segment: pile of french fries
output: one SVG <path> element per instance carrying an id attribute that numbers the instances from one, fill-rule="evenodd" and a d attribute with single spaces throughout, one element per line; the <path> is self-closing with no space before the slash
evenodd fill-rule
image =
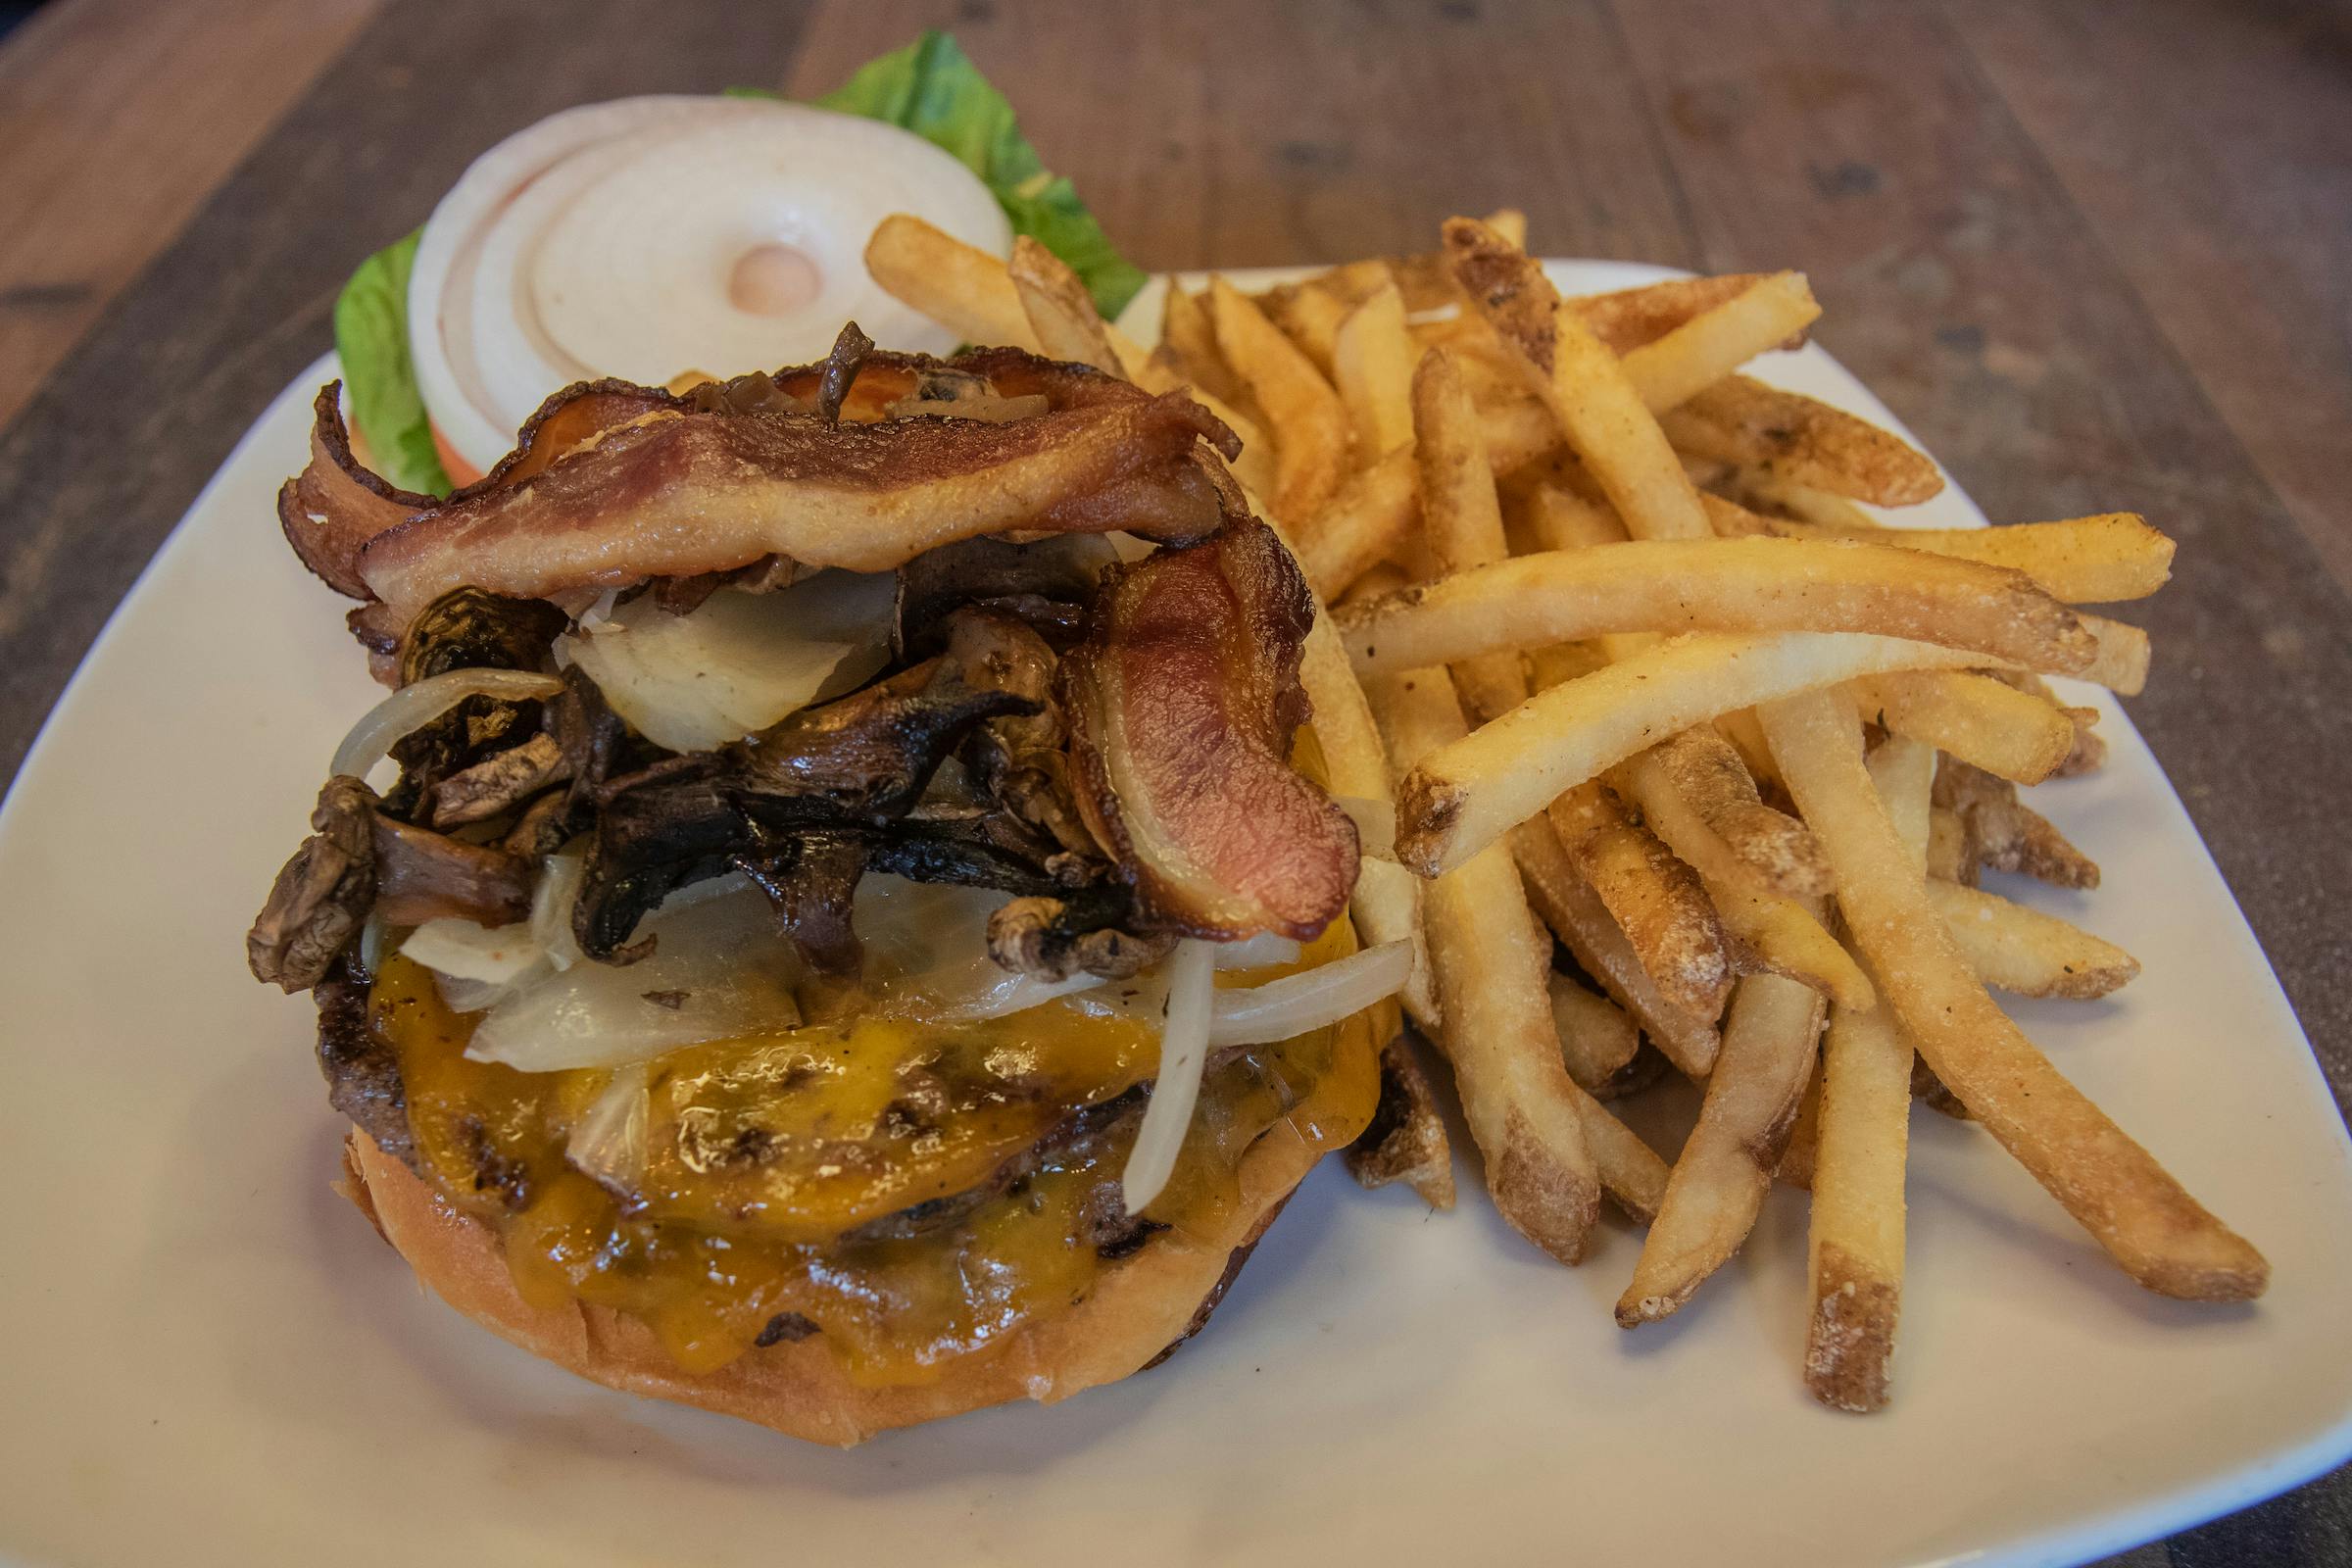
<path id="1" fill-rule="evenodd" d="M 1170 287 L 1161 343 L 1148 352 L 1101 319 L 1068 269 L 1025 239 L 1007 266 L 905 216 L 876 231 L 866 261 L 887 289 L 975 343 L 1016 342 L 1162 391 L 1186 386 L 1244 439 L 1236 475 L 1290 543 L 1322 605 L 1302 668 L 1331 788 L 1363 825 L 1366 857 L 1351 909 L 1365 941 L 1416 944 L 1406 1013 L 1448 1062 L 1494 1201 L 1516 1230 L 1567 1264 L 1587 1254 L 1603 1193 L 1647 1234 L 1615 1314 L 1628 1329 L 1675 1313 L 1743 1243 L 1775 1179 L 1811 1190 L 1806 1386 L 1830 1406 L 1868 1411 L 1886 1403 L 1903 1281 L 1907 1131 L 1914 1098 L 1982 1125 L 2144 1287 L 2179 1298 L 2243 1299 L 2264 1290 L 2269 1265 L 2056 1070 L 1988 994 L 2099 998 L 2134 977 L 2136 960 L 2092 934 L 1976 886 L 1983 866 L 2090 888 L 2098 872 L 2016 789 L 2101 764 L 2094 710 L 2065 706 L 2042 677 L 2066 675 L 2134 694 L 2149 665 L 2145 633 L 2075 607 L 2145 598 L 2167 580 L 2173 543 L 2132 514 L 1966 530 L 1899 529 L 1872 511 L 1917 505 L 1942 487 L 1935 465 L 1898 437 L 1838 410 L 1739 373 L 1759 353 L 1800 342 L 1820 309 L 1797 272 L 1691 278 L 1563 299 L 1527 252 L 1519 214 L 1448 220 L 1434 255 L 1354 263 L 1252 296 L 1216 277 L 1200 293 Z M 1384 1138 L 1354 1161 L 1363 1180 L 1405 1180 L 1440 1206 L 1453 1198 L 1444 1123 L 1406 1040 L 1391 1047 Z M 1672 1072 L 1704 1088 L 1696 1122 L 1670 1166 L 1609 1108 Z"/>

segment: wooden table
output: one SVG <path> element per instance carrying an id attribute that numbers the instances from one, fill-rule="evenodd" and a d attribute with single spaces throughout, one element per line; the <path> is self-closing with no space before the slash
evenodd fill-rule
<path id="1" fill-rule="evenodd" d="M 2276 964 L 2339 1098 L 2352 1104 L 2352 832 L 2344 824 L 2352 751 L 2351 314 L 2352 22 L 2277 3 L 1849 5 L 1818 0 L 1544 3 L 1484 0 L 1125 5 L 894 0 L 727 6 L 502 0 L 57 0 L 0 51 L 0 778 L 12 773 L 81 653 L 168 529 L 267 400 L 328 342 L 331 299 L 358 259 L 419 220 L 475 151 L 558 107 L 610 96 L 757 83 L 809 95 L 924 25 L 949 24 L 1014 101 L 1051 166 L 1071 175 L 1125 250 L 1149 267 L 1297 263 L 1424 248 L 1446 215 L 1521 205 L 1538 251 L 1729 270 L 1801 267 L 1829 310 L 1821 339 L 1894 406 L 1997 519 L 2137 508 L 2181 541 L 2177 582 L 2147 608 L 2159 654 L 2149 695 L 2132 705 Z M 2118 1561 L 2203 1566 L 2352 1561 L 2352 1472 Z"/>

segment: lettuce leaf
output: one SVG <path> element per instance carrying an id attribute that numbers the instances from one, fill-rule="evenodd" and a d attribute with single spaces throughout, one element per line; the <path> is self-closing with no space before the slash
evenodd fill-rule
<path id="1" fill-rule="evenodd" d="M 1146 282 L 1146 274 L 1117 253 L 1067 178 L 1051 174 L 1021 131 L 1011 106 L 946 32 L 929 29 L 908 45 L 862 66 L 842 87 L 816 101 L 819 107 L 879 120 L 910 130 L 956 157 L 987 183 L 1005 212 L 1015 233 L 1034 237 L 1070 267 L 1087 285 L 1102 316 L 1112 320 Z"/>
<path id="2" fill-rule="evenodd" d="M 344 286 L 332 312 L 336 346 L 342 366 L 351 414 L 368 447 L 371 466 L 394 484 L 409 490 L 444 496 L 453 488 L 436 450 L 412 364 L 408 331 L 408 287 L 421 230 L 416 230 L 367 259 Z"/>
<path id="3" fill-rule="evenodd" d="M 1115 250 L 1067 178 L 1050 173 L 1019 127 L 1010 104 L 945 31 L 927 30 L 909 45 L 863 65 L 843 86 L 817 100 L 818 107 L 890 122 L 921 136 L 956 158 L 987 183 L 1017 233 L 1039 240 L 1078 273 L 1105 319 L 1114 319 L 1148 277 Z M 406 297 L 420 231 L 412 233 L 364 261 L 339 296 L 333 315 L 351 414 L 376 470 L 403 488 L 445 496 L 452 487 L 435 449 L 410 355 Z M 726 88 L 729 96 L 775 98 L 779 95 L 755 87 Z"/>

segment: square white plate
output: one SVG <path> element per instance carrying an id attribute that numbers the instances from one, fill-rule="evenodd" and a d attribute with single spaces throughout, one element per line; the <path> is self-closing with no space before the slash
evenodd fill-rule
<path id="1" fill-rule="evenodd" d="M 1916 1118 L 1909 1286 L 1894 1405 L 1868 1419 L 1827 1412 L 1801 1390 L 1803 1197 L 1777 1193 L 1748 1248 L 1676 1320 L 1627 1335 L 1609 1317 L 1639 1242 L 1620 1226 L 1578 1271 L 1548 1263 L 1499 1224 L 1468 1170 L 1458 1210 L 1434 1217 L 1403 1192 L 1360 1193 L 1333 1162 L 1311 1177 L 1205 1332 L 1164 1367 L 1059 1406 L 988 1411 L 839 1452 L 582 1385 L 442 1309 L 330 1187 L 340 1133 L 312 1061 L 312 1009 L 246 977 L 240 935 L 301 826 L 329 750 L 375 695 L 330 597 L 280 542 L 270 498 L 300 463 L 320 362 L 272 405 L 192 508 L 83 665 L 0 812 L 0 993 L 8 1004 L 0 1158 L 0 1556 L 27 1563 L 804 1562 L 1295 1563 L 1349 1559 L 1872 1565 L 2077 1560 L 2170 1531 L 2290 1486 L 2352 1453 L 2352 1362 L 2342 1333 L 2352 1283 L 2352 1148 L 2294 1018 L 2179 802 L 2126 719 L 2103 700 L 2110 765 L 2035 797 L 2107 871 L 2098 895 L 2026 894 L 2131 948 L 2147 970 L 2115 1000 L 2019 1009 L 2053 1057 L 2276 1264 L 2271 1295 L 2247 1308 L 2184 1306 L 2140 1293 L 1978 1130 L 1924 1111 Z M 1762 373 L 1891 423 L 1886 410 L 1817 348 L 1773 358 Z M 1562 262 L 1556 278 L 1578 293 L 1649 281 L 1656 270 Z M 1949 489 L 1919 520 L 1982 520 Z"/>

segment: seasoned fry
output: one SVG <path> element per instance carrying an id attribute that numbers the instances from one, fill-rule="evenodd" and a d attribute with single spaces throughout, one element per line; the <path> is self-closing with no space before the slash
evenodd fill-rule
<path id="1" fill-rule="evenodd" d="M 1501 240 L 1514 248 L 1524 251 L 1526 244 L 1527 218 L 1524 212 L 1514 208 L 1502 208 L 1487 215 L 1484 221 Z"/>
<path id="2" fill-rule="evenodd" d="M 1051 358 L 1084 364 L 1112 376 L 1125 377 L 1125 371 L 1086 287 L 1069 267 L 1033 237 L 1023 234 L 1015 240 L 1007 270 L 1041 351 Z"/>
<path id="3" fill-rule="evenodd" d="M 1759 714 L 1787 784 L 1837 871 L 1838 904 L 1880 989 L 1911 1033 L 1919 1054 L 1983 1125 L 2046 1187 L 2136 1281 L 2161 1294 L 2195 1299 L 2243 1299 L 2262 1294 L 2270 1270 L 2260 1253 L 2197 1203 L 2171 1175 L 2060 1074 L 1988 998 L 1937 916 L 1863 763 L 1858 722 L 1838 697 L 1812 693 L 1766 705 Z"/>
<path id="4" fill-rule="evenodd" d="M 1294 522 L 1311 517 L 1338 489 L 1346 473 L 1350 439 L 1345 408 L 1322 372 L 1247 299 L 1220 277 L 1210 279 L 1210 306 L 1219 346 L 1264 415 L 1274 439 L 1278 478 L 1273 503 L 1279 515 Z"/>
<path id="5" fill-rule="evenodd" d="M 1703 1281 L 1733 1255 L 1752 1228 L 1796 1113 L 1811 1069 L 1823 1015 L 1822 999 L 1809 988 L 1775 975 L 1755 975 L 1740 982 L 1725 1025 L 1722 1048 L 1695 1125 L 1674 1166 L 1663 1200 L 1649 1230 L 1633 1277 L 1615 1307 L 1618 1324 L 1630 1328 L 1670 1315 L 1688 1301 Z"/>
<path id="6" fill-rule="evenodd" d="M 1266 316 L 1326 377 L 1332 375 L 1336 335 L 1350 308 L 1350 303 L 1320 283 L 1309 279 L 1263 303 Z"/>
<path id="7" fill-rule="evenodd" d="M 1455 1200 L 1450 1142 L 1429 1074 L 1408 1035 L 1394 1033 L 1380 1054 L 1381 1096 L 1372 1122 L 1344 1154 L 1348 1170 L 1359 1185 L 1371 1190 L 1401 1181 L 1434 1209 L 1451 1209 Z"/>
<path id="8" fill-rule="evenodd" d="M 1433 752 L 1399 785 L 1398 860 L 1426 877 L 1462 862 L 1572 786 L 1593 777 L 1647 745 L 1738 708 L 1885 670 L 1963 666 L 1979 656 L 1923 643 L 1860 635 L 1792 633 L 1767 637 L 1690 635 L 1674 639 L 1581 679 L 1544 692 L 1463 739 Z"/>
<path id="9" fill-rule="evenodd" d="M 2150 665 L 2152 651 L 2147 633 L 2143 629 L 2097 615 L 2083 614 L 2079 617 L 2097 642 L 2097 653 L 2088 666 L 2065 672 L 2126 696 L 2137 695 L 2143 690 Z"/>
<path id="10" fill-rule="evenodd" d="M 2072 756 L 2077 744 L 2077 728 L 2065 710 L 1989 676 L 1960 671 L 1917 671 L 1863 678 L 1850 684 L 1847 690 L 1865 716 L 1897 735 L 1915 738 L 1980 768 L 2016 783 L 2033 784 L 2051 776 Z"/>
<path id="11" fill-rule="evenodd" d="M 1699 457 L 1752 466 L 1810 487 L 1885 506 L 1905 506 L 1925 501 L 1942 489 L 1942 477 L 1930 460 L 1896 436 L 1825 403 L 1738 375 L 1723 378 L 1684 403 L 1660 420 L 1675 450 Z"/>
<path id="12" fill-rule="evenodd" d="M 986 252 L 960 242 L 923 220 L 903 213 L 886 218 L 868 240 L 863 259 L 870 275 L 890 294 L 972 343 L 1011 345 L 1035 351 L 1041 348 L 1004 263 Z"/>
<path id="13" fill-rule="evenodd" d="M 1736 370 L 1743 363 L 1800 333 L 1822 314 L 1802 273 L 1782 271 L 1763 278 L 1736 296 L 1686 320 L 1658 338 L 1622 355 L 1623 371 L 1653 415 L 1670 411 Z"/>
<path id="14" fill-rule="evenodd" d="M 1718 715 L 1711 726 L 1733 746 L 1751 780 L 1778 784 L 1778 773 L 1752 710 L 1743 709 Z"/>
<path id="15" fill-rule="evenodd" d="M 1720 1044 L 1713 1020 L 1675 1007 L 1662 997 L 1597 895 L 1580 875 L 1545 818 L 1519 824 L 1509 841 L 1528 900 L 1549 930 L 1619 1005 L 1635 1018 L 1651 1041 L 1681 1072 L 1701 1080 L 1712 1069 Z"/>
<path id="16" fill-rule="evenodd" d="M 2175 544 L 2136 514 L 2122 513 L 1984 528 L 1937 529 L 1889 529 L 1873 525 L 1825 526 L 1791 519 L 1760 518 L 1768 530 L 1786 537 L 1838 537 L 1861 538 L 2024 571 L 2054 597 L 2071 604 L 2110 603 L 2149 597 L 2169 579 Z"/>
<path id="17" fill-rule="evenodd" d="M 1413 374 L 1411 389 L 1415 458 L 1426 543 L 1441 572 L 1451 573 L 1501 561 L 1507 553 L 1495 488 L 1475 413 L 1451 357 L 1444 350 L 1430 350 Z M 1483 722 L 1526 700 L 1527 681 L 1515 653 L 1505 652 L 1478 658 L 1425 662 L 1450 665 L 1460 694 L 1474 720 Z"/>
<path id="18" fill-rule="evenodd" d="M 1202 297 L 1171 281 L 1166 291 L 1161 333 L 1163 346 L 1173 350 L 1183 371 L 1198 387 L 1229 405 L 1240 406 L 1248 401 L 1247 393 L 1220 349 Z"/>
<path id="19" fill-rule="evenodd" d="M 1945 923 L 1968 965 L 1985 985 L 2016 995 L 2073 999 L 2095 999 L 2117 990 L 2139 974 L 2139 962 L 2127 952 L 2062 919 L 1969 886 L 1933 879 L 1926 886 L 1929 900 Z"/>
<path id="20" fill-rule="evenodd" d="M 2004 871 L 2020 872 L 2056 885 L 2087 889 L 2099 886 L 2099 868 L 2049 822 L 2018 801 L 2015 785 L 1947 756 L 1940 765 L 1935 783 L 1934 804 L 1956 812 L 1966 832 L 1970 858 L 1975 864 Z"/>
<path id="21" fill-rule="evenodd" d="M 1369 464 L 1413 440 L 1412 378 L 1420 354 L 1407 328 L 1402 298 L 1394 285 L 1385 286 L 1352 310 L 1340 325 L 1333 344 L 1333 377 L 1350 417 L 1358 459 Z"/>
<path id="22" fill-rule="evenodd" d="M 1400 449 L 1350 475 L 1321 511 L 1294 530 L 1300 568 L 1319 598 L 1335 602 L 1372 566 L 1400 550 L 1411 537 L 1420 516 L 1414 454 Z"/>
<path id="23" fill-rule="evenodd" d="M 1913 1051 L 1889 1007 L 1862 1010 L 1839 1006 L 1833 1013 L 1822 1059 L 1820 1110 L 1810 1183 L 1812 1198 L 1808 1243 L 1808 1287 L 1811 1299 L 1804 1363 L 1805 1383 L 1816 1398 L 1834 1408 L 1866 1413 L 1886 1404 L 1901 1298 L 1905 1237 L 1904 1176 L 1907 1158 Z"/>
<path id="24" fill-rule="evenodd" d="M 1643 539 L 1703 538 L 1712 534 L 1696 494 L 1662 431 L 1624 373 L 1621 364 L 1560 298 L 1538 265 L 1474 220 L 1453 218 L 1445 224 L 1446 250 L 1455 276 L 1479 313 L 1523 361 L 1531 386 L 1539 393 L 1634 535 Z"/>
<path id="25" fill-rule="evenodd" d="M 1570 297 L 1566 302 L 1605 346 L 1621 358 L 1662 337 L 1689 320 L 1735 300 L 1766 279 L 1766 273 L 1737 273 L 1672 279 L 1604 294 Z M 1794 347 L 1793 341 L 1778 346 Z"/>
<path id="26" fill-rule="evenodd" d="M 1746 946 L 1749 959 L 1742 972 L 1768 972 L 1791 979 L 1818 991 L 1841 1007 L 1866 1009 L 1875 1004 L 1875 992 L 1864 971 L 1800 901 L 1753 892 L 1743 885 L 1706 881 L 1705 886 L 1725 929 Z"/>
<path id="27" fill-rule="evenodd" d="M 1886 530 L 1885 523 L 1846 497 L 1797 483 L 1753 466 L 1720 464 L 1726 477 L 1720 487 L 1744 506 L 1770 514 L 1775 520 L 1784 518 L 1820 525 L 1840 533 L 1866 537 Z"/>
<path id="28" fill-rule="evenodd" d="M 1687 1011 L 1710 1017 L 1721 1011 L 1733 981 L 1733 966 L 1722 924 L 1697 876 L 1647 830 L 1630 818 L 1613 793 L 1594 780 L 1570 789 L 1550 804 L 1548 814 L 1554 831 L 1581 875 L 1593 888 L 1668 1003 Z"/>
<path id="29" fill-rule="evenodd" d="M 1889 736 L 1868 755 L 1867 767 L 1898 834 L 1924 875 L 1932 834 L 1932 792 L 1938 761 L 1935 746 L 1900 734 Z"/>
<path id="30" fill-rule="evenodd" d="M 1584 1135 L 1583 1093 L 1569 1076 L 1560 1052 L 1548 996 L 1549 946 L 1539 932 L 1507 852 L 1498 846 L 1424 889 L 1424 921 L 1443 1022 L 1439 1042 L 1453 1065 L 1467 1120 L 1484 1155 L 1489 1189 L 1497 1208 L 1520 1233 L 1564 1263 L 1582 1258 L 1595 1215 L 1600 1183 Z M 1449 681 L 1439 671 L 1422 671 L 1375 683 L 1367 694 L 1399 764 L 1464 732 L 1464 722 Z"/>
<path id="31" fill-rule="evenodd" d="M 1718 840 L 1764 890 L 1789 899 L 1816 896 L 1830 892 L 1829 871 L 1811 832 L 1795 819 L 1763 804 L 1750 772 L 1737 751 L 1713 728 L 1697 725 L 1629 764 L 1645 810 L 1670 818 L 1679 818 L 1678 804 L 1695 817 L 1698 829 Z M 1653 776 L 1667 788 L 1652 787 Z M 1726 880 L 1740 880 L 1736 871 Z"/>
<path id="32" fill-rule="evenodd" d="M 1590 1094 L 1605 1099 L 1614 1079 L 1633 1061 L 1639 1047 L 1639 1030 L 1631 1018 L 1607 997 L 1590 991 L 1567 975 L 1554 972 L 1549 981 L 1554 1020 L 1565 1062 L 1572 1078 Z"/>
<path id="33" fill-rule="evenodd" d="M 1988 658 L 2065 673 L 2083 668 L 2098 656 L 2098 644 L 2077 614 L 2042 592 L 2020 572 L 1874 544 L 1752 538 L 1631 542 L 1546 552 L 1484 565 L 1349 610 L 1342 619 L 1351 655 L 1366 673 L 1382 673 L 1618 632 L 1862 632 L 1965 647 Z"/>

